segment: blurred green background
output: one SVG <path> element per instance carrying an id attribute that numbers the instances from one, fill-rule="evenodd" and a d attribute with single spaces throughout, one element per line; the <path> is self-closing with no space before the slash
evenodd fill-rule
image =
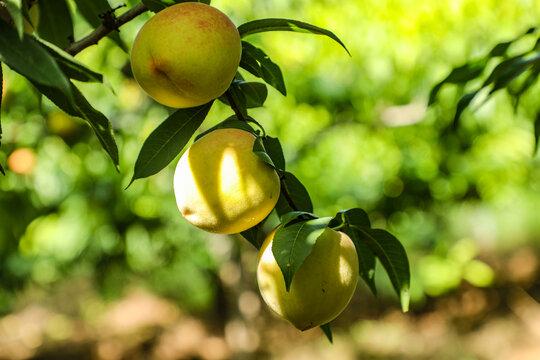
<path id="1" fill-rule="evenodd" d="M 388 229 L 403 242 L 411 263 L 411 313 L 403 314 L 383 272 L 376 277 L 379 293 L 376 299 L 361 282 L 347 311 L 334 322 L 335 344 L 330 346 L 319 329 L 301 333 L 272 315 L 259 297 L 255 280 L 256 250 L 239 236 L 210 235 L 187 224 L 176 208 L 171 182 L 176 162 L 150 179 L 138 180 L 126 190 L 138 152 L 146 136 L 168 115 L 168 110 L 147 97 L 129 75 L 129 56 L 108 39 L 81 52 L 77 58 L 106 76 L 107 85 L 79 84 L 91 103 L 111 119 L 120 151 L 120 173 L 116 172 L 91 130 L 79 120 L 65 115 L 47 100 L 39 98 L 26 80 L 4 66 L 3 135 L 0 162 L 8 171 L 0 180 L 0 359 L 267 359 L 390 359 L 540 359 L 540 271 L 540 158 L 534 149 L 533 120 L 540 108 L 540 87 L 537 83 L 523 98 L 516 112 L 504 91 L 466 111 L 458 133 L 446 133 L 464 89 L 449 85 L 442 90 L 437 105 L 426 107 L 429 90 L 454 67 L 486 54 L 496 43 L 513 39 L 531 26 L 540 25 L 539 0 L 381 0 L 377 1 L 295 0 L 236 1 L 214 0 L 211 4 L 228 14 L 237 25 L 256 18 L 275 17 L 298 19 L 332 30 L 347 45 L 352 57 L 328 38 L 296 33 L 270 33 L 254 35 L 246 39 L 263 49 L 282 69 L 289 95 L 285 98 L 271 87 L 266 105 L 249 113 L 283 144 L 288 167 L 309 189 L 318 216 L 331 216 L 340 209 L 364 207 L 375 226 Z M 147 12 L 121 28 L 120 37 L 130 46 L 139 28 L 151 16 Z M 201 131 L 233 114 L 224 104 L 214 105 Z M 74 11 L 76 40 L 92 30 Z M 275 217 L 267 225 L 266 231 L 278 222 Z M 526 38 L 514 48 L 529 45 Z"/>

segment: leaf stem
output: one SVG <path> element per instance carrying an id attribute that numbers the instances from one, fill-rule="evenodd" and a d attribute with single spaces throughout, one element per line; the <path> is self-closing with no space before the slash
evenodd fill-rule
<path id="1" fill-rule="evenodd" d="M 102 38 L 106 36 L 114 30 L 118 30 L 119 27 L 145 12 L 149 9 L 141 2 L 115 19 L 114 24 L 112 25 L 105 21 L 97 28 L 92 33 L 78 41 L 73 42 L 64 50 L 68 53 L 74 56 L 81 51 L 90 46 L 98 43 Z"/>

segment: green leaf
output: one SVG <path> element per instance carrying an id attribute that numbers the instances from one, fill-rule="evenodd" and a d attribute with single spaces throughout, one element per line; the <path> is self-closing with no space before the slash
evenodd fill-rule
<path id="1" fill-rule="evenodd" d="M 143 4 L 151 11 L 155 12 L 156 13 L 172 5 L 179 3 L 192 1 L 194 0 L 142 0 Z M 210 0 L 200 0 L 194 2 L 202 2 L 200 3 L 210 4 Z"/>
<path id="2" fill-rule="evenodd" d="M 428 106 L 432 104 L 436 101 L 436 97 L 442 86 L 447 83 L 456 84 L 463 84 L 480 76 L 483 72 L 487 63 L 485 59 L 474 61 L 453 69 L 449 75 L 439 83 L 433 87 L 430 93 L 429 97 Z"/>
<path id="3" fill-rule="evenodd" d="M 357 231 L 350 226 L 360 227 L 369 229 L 371 226 L 367 213 L 363 210 L 359 208 L 354 208 L 347 210 L 343 210 L 337 213 L 335 217 L 330 222 L 328 226 L 336 230 L 346 233 L 351 239 L 355 245 L 356 250 L 359 263 L 359 274 L 366 283 L 374 295 L 377 294 L 375 282 L 374 278 L 375 274 L 376 260 L 375 256 L 367 244 L 361 240 Z"/>
<path id="4" fill-rule="evenodd" d="M 156 174 L 170 163 L 182 150 L 202 123 L 214 102 L 212 102 L 196 107 L 178 110 L 171 115 L 156 128 L 146 139 L 141 149 L 135 164 L 134 173 L 129 185 L 136 179 L 147 177 Z"/>
<path id="5" fill-rule="evenodd" d="M 287 226 L 292 223 L 295 222 L 307 220 L 315 219 L 319 218 L 317 216 L 311 213 L 303 211 L 293 211 L 287 213 L 280 217 L 280 221 L 282 226 Z"/>
<path id="6" fill-rule="evenodd" d="M 247 100 L 245 94 L 237 87 L 233 86 L 231 85 L 224 95 L 219 99 L 226 98 L 226 104 L 228 104 L 232 107 L 236 109 L 244 117 L 248 117 L 247 108 Z M 232 99 L 233 104 L 230 104 L 229 99 Z"/>
<path id="7" fill-rule="evenodd" d="M 272 160 L 273 163 L 276 169 L 282 170 L 284 171 L 286 166 L 285 164 L 285 160 L 283 152 L 282 147 L 278 138 L 268 136 L 264 136 L 262 139 L 264 147 L 266 152 Z"/>
<path id="8" fill-rule="evenodd" d="M 530 68 L 536 61 L 540 59 L 540 53 L 539 55 L 527 59 L 520 57 L 511 58 L 502 62 L 494 69 L 485 82 L 484 86 L 493 83 L 493 87 L 490 91 L 491 94 L 500 89 L 507 86 L 512 81 Z"/>
<path id="9" fill-rule="evenodd" d="M 283 274 L 287 291 L 289 291 L 294 274 L 311 252 L 316 241 L 326 228 L 331 218 L 319 218 L 296 223 L 286 226 L 282 226 L 278 228 L 273 238 L 272 251 L 277 263 Z"/>
<path id="10" fill-rule="evenodd" d="M 285 162 L 284 157 L 282 150 L 281 145 L 278 139 L 267 136 L 258 136 L 255 141 L 253 148 L 253 152 L 258 156 L 265 162 L 273 167 L 278 170 L 284 170 L 285 166 Z"/>
<path id="11" fill-rule="evenodd" d="M 304 211 L 309 213 L 313 213 L 313 206 L 309 194 L 306 189 L 298 179 L 291 173 L 287 172 L 283 172 L 281 180 L 282 191 L 275 208 L 277 213 L 280 217 L 289 212 L 294 211 Z M 296 208 L 291 207 L 290 202 L 293 202 Z M 285 194 L 283 188 L 288 193 L 289 199 L 287 199 L 287 195 Z"/>
<path id="12" fill-rule="evenodd" d="M 454 117 L 453 124 L 454 128 L 458 127 L 459 120 L 463 111 L 467 108 L 478 93 L 481 90 L 479 89 L 475 91 L 462 96 L 457 105 L 456 112 Z"/>
<path id="13" fill-rule="evenodd" d="M 23 0 L 3 0 L 4 3 L 14 23 L 16 30 L 17 28 L 18 37 L 22 40 L 24 34 L 23 15 Z"/>
<path id="14" fill-rule="evenodd" d="M 273 62 L 267 55 L 265 52 L 249 43 L 245 41 L 242 41 L 242 56 L 240 66 L 252 74 L 260 78 L 286 96 L 286 89 L 282 73 L 278 65 Z"/>
<path id="15" fill-rule="evenodd" d="M 229 93 L 234 92 L 237 98 L 233 99 L 236 104 L 245 108 L 254 108 L 263 106 L 264 103 L 267 97 L 267 89 L 265 84 L 256 82 L 238 81 L 234 80 L 229 89 Z M 227 105 L 230 105 L 229 101 L 225 94 L 218 99 Z M 243 94 L 239 97 L 238 93 Z"/>
<path id="16" fill-rule="evenodd" d="M 253 227 L 240 233 L 245 239 L 258 249 L 260 249 L 261 245 L 259 242 L 259 226 L 257 225 Z"/>
<path id="17" fill-rule="evenodd" d="M 535 148 L 535 153 L 539 151 L 537 150 L 540 149 L 540 111 L 538 111 L 534 124 L 534 128 Z"/>
<path id="18" fill-rule="evenodd" d="M 309 32 L 315 34 L 324 35 L 329 37 L 341 45 L 347 52 L 350 55 L 349 51 L 344 44 L 333 32 L 307 23 L 295 20 L 278 18 L 269 18 L 265 19 L 260 19 L 248 22 L 239 26 L 238 28 L 241 38 L 253 34 L 262 32 L 275 31 Z"/>
<path id="19" fill-rule="evenodd" d="M 255 135 L 257 135 L 256 131 L 246 122 L 239 119 L 234 115 L 221 122 L 207 130 L 201 133 L 196 136 L 194 141 L 198 140 L 205 135 L 209 133 L 218 129 L 230 128 L 234 128 L 244 130 L 250 132 Z"/>
<path id="20" fill-rule="evenodd" d="M 118 149 L 115 141 L 111 124 L 107 117 L 93 107 L 79 90 L 70 82 L 71 91 L 74 97 L 73 103 L 64 93 L 59 91 L 55 88 L 44 86 L 36 82 L 32 81 L 32 83 L 38 90 L 55 104 L 69 115 L 81 118 L 87 122 L 93 130 L 105 151 L 107 152 L 118 171 Z"/>
<path id="21" fill-rule="evenodd" d="M 330 323 L 327 323 L 320 326 L 320 327 L 324 333 L 330 343 L 333 343 L 333 337 L 331 328 Z"/>
<path id="22" fill-rule="evenodd" d="M 40 37 L 62 48 L 66 48 L 73 40 L 73 24 L 70 10 L 66 0 L 47 0 L 39 2 L 40 18 L 38 29 L 38 33 Z"/>
<path id="23" fill-rule="evenodd" d="M 359 235 L 361 240 L 366 242 L 373 253 L 377 256 L 387 273 L 394 288 L 400 300 L 403 312 L 407 312 L 409 307 L 409 300 L 410 270 L 407 255 L 403 246 L 395 237 L 386 231 L 381 229 L 368 229 L 363 227 L 351 226 L 351 228 L 355 229 Z"/>
<path id="24" fill-rule="evenodd" d="M 52 55 L 39 43 L 30 36 L 24 34 L 23 41 L 19 41 L 16 31 L 10 26 L 4 22 L 0 21 L 0 55 L 0 61 L 4 62 L 15 71 L 26 77 L 33 82 L 48 87 L 55 88 L 64 94 L 69 102 L 73 102 L 73 93 L 69 81 L 59 67 Z"/>
<path id="25" fill-rule="evenodd" d="M 55 45 L 42 39 L 37 39 L 43 46 L 53 57 L 56 61 L 63 72 L 71 79 L 72 79 L 84 82 L 103 82 L 103 76 L 89 68 L 81 62 Z"/>
<path id="26" fill-rule="evenodd" d="M 3 85 L 3 71 L 2 64 L 0 61 L 0 145 L 1 147 L 2 137 L 2 131 L 1 112 L 2 103 Z M 4 170 L 2 167 L 0 163 L 0 174 L 1 172 L 4 176 L 5 174 Z"/>
<path id="27" fill-rule="evenodd" d="M 96 28 L 100 26 L 103 20 L 99 15 L 113 10 L 107 0 L 75 0 L 78 9 L 86 21 L 94 28 Z M 124 41 L 120 37 L 117 31 L 108 34 L 108 37 L 112 39 L 121 49 L 127 52 L 128 48 Z"/>

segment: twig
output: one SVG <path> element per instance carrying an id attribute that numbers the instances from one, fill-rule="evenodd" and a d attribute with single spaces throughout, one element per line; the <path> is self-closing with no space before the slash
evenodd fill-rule
<path id="1" fill-rule="evenodd" d="M 103 24 L 101 25 L 90 34 L 82 39 L 78 41 L 72 43 L 64 50 L 71 55 L 75 55 L 84 49 L 99 42 L 99 40 L 106 36 L 113 31 L 118 29 L 122 25 L 130 21 L 139 15 L 149 10 L 143 3 L 139 3 L 116 19 L 114 26 L 107 26 Z"/>

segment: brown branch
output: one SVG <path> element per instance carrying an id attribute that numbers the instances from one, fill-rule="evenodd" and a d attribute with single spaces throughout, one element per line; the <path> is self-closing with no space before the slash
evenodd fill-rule
<path id="1" fill-rule="evenodd" d="M 139 3 L 129 10 L 117 18 L 114 24 L 114 27 L 106 26 L 103 24 L 101 25 L 90 34 L 82 39 L 78 41 L 72 43 L 64 50 L 71 55 L 75 55 L 86 48 L 90 46 L 98 43 L 102 38 L 106 36 L 113 31 L 118 29 L 122 25 L 130 21 L 139 15 L 147 11 L 148 9 L 143 3 Z"/>

